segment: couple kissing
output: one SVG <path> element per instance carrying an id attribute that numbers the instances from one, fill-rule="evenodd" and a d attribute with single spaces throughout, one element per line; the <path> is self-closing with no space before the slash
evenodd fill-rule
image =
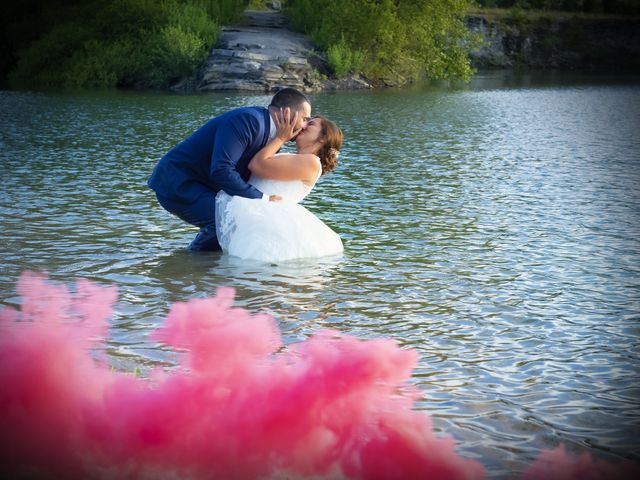
<path id="1" fill-rule="evenodd" d="M 188 247 L 193 251 L 220 251 L 236 257 L 272 262 L 340 254 L 344 249 L 339 235 L 299 203 L 310 193 L 318 179 L 335 168 L 343 140 L 343 133 L 334 123 L 322 116 L 311 117 L 311 104 L 307 96 L 293 88 L 283 88 L 274 95 L 268 107 L 244 107 L 231 110 L 210 120 L 164 155 L 155 167 L 148 183 L 163 208 L 188 223 L 199 227 L 200 231 Z M 296 153 L 277 153 L 288 140 L 296 143 Z"/>

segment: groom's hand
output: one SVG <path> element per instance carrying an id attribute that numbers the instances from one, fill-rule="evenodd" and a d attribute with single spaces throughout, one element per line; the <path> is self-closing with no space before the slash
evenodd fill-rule
<path id="1" fill-rule="evenodd" d="M 276 127 L 276 136 L 281 139 L 282 142 L 286 142 L 294 139 L 299 134 L 302 129 L 298 125 L 298 112 L 292 112 L 288 106 L 287 108 L 281 109 L 275 113 L 274 120 Z"/>
<path id="2" fill-rule="evenodd" d="M 270 195 L 269 197 L 269 201 L 274 202 L 283 200 L 282 199 L 282 197 L 278 195 Z"/>

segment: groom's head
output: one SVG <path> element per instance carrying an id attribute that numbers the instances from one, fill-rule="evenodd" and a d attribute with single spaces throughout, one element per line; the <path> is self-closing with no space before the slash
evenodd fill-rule
<path id="1" fill-rule="evenodd" d="M 287 87 L 279 90 L 273 97 L 269 107 L 280 109 L 288 108 L 293 112 L 298 112 L 298 123 L 297 128 L 306 128 L 307 123 L 310 119 L 311 113 L 311 105 L 309 99 L 303 93 L 293 88 Z"/>

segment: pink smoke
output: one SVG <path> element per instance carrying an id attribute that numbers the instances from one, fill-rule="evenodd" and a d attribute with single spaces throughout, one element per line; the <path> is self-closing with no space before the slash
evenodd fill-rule
<path id="1" fill-rule="evenodd" d="M 151 336 L 181 351 L 180 364 L 170 371 L 155 370 L 147 380 L 113 370 L 99 359 L 117 289 L 97 286 L 83 279 L 77 282 L 74 296 L 63 286 L 50 284 L 40 274 L 24 273 L 18 283 L 22 311 L 7 308 L 0 311 L 0 461 L 3 474 L 23 478 L 179 478 L 200 479 L 297 478 L 302 477 L 370 479 L 477 479 L 485 477 L 484 467 L 455 453 L 453 440 L 434 436 L 428 415 L 412 410 L 418 393 L 407 384 L 417 360 L 416 351 L 400 349 L 393 340 L 362 340 L 332 331 L 321 331 L 308 340 L 284 347 L 277 324 L 268 315 L 252 315 L 240 308 L 233 308 L 234 290 L 220 289 L 216 297 L 174 304 L 164 325 Z M 638 465 L 629 463 L 617 465 L 592 461 L 589 456 L 571 457 L 562 448 L 542 454 L 524 474 L 523 479 L 625 478 L 621 473 L 638 472 Z"/>
<path id="2" fill-rule="evenodd" d="M 104 288 L 79 280 L 74 297 L 63 286 L 49 285 L 44 277 L 29 273 L 22 275 L 17 288 L 22 297 L 21 313 L 9 308 L 0 311 L 0 443 L 0 461 L 15 475 L 70 478 L 89 477 L 124 478 L 249 478 L 314 476 L 381 479 L 425 477 L 460 479 L 483 478 L 484 467 L 455 453 L 453 440 L 433 436 L 429 416 L 412 410 L 415 395 L 406 383 L 416 362 L 416 352 L 401 349 L 391 340 L 361 340 L 331 331 L 320 332 L 307 341 L 284 347 L 275 321 L 267 315 L 250 315 L 245 310 L 232 307 L 234 290 L 221 288 L 216 297 L 174 304 L 165 323 L 152 337 L 184 351 L 179 367 L 170 372 L 155 371 L 148 380 L 115 371 L 95 359 L 90 350 L 102 344 L 116 288 Z"/>
<path id="3" fill-rule="evenodd" d="M 535 461 L 525 471 L 522 476 L 522 480 L 607 480 L 640 478 L 640 467 L 636 463 L 629 461 L 618 463 L 611 463 L 604 461 L 593 460 L 591 456 L 586 452 L 578 456 L 568 454 L 562 445 L 554 450 L 543 451 Z"/>

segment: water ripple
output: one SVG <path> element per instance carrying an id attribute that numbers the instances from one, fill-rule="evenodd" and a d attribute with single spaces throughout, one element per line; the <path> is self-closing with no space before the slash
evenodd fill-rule
<path id="1" fill-rule="evenodd" d="M 523 87 L 501 86 L 488 81 L 460 89 L 420 88 L 410 91 L 319 94 L 312 97 L 315 109 L 335 119 L 347 135 L 339 169 L 320 183 L 305 205 L 339 233 L 347 246 L 343 257 L 269 265 L 240 261 L 217 254 L 193 254 L 183 249 L 196 232 L 160 209 L 144 183 L 159 156 L 208 118 L 236 105 L 266 104 L 269 97 L 240 95 L 181 96 L 139 92 L 69 93 L 0 92 L 0 172 L 4 181 L 0 205 L 1 303 L 16 306 L 15 279 L 25 269 L 47 270 L 53 279 L 69 283 L 78 276 L 120 286 L 107 352 L 116 368 L 131 369 L 173 364 L 176 355 L 147 338 L 173 302 L 210 295 L 221 285 L 235 286 L 239 304 L 253 312 L 269 312 L 279 321 L 286 342 L 301 340 L 320 328 L 334 328 L 363 338 L 390 337 L 420 353 L 412 382 L 425 394 L 417 407 L 432 414 L 436 430 L 455 436 L 462 454 L 481 460 L 497 478 L 519 470 L 542 449 L 564 442 L 571 449 L 584 448 L 604 457 L 640 459 L 640 394 L 638 374 L 640 319 L 640 190 L 639 87 L 623 82 L 553 84 L 530 82 Z"/>

